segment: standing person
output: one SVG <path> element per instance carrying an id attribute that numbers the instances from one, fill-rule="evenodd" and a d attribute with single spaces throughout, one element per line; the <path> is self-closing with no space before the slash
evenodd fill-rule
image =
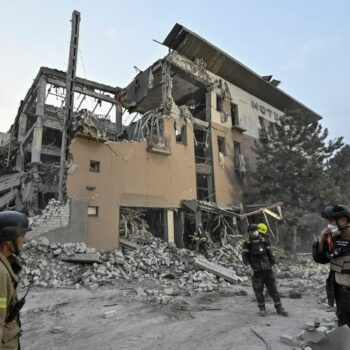
<path id="1" fill-rule="evenodd" d="M 350 209 L 343 205 L 334 205 L 326 207 L 321 213 L 321 216 L 327 220 L 327 227 L 322 230 L 318 241 L 313 244 L 313 257 L 315 262 L 323 264 L 330 263 L 330 273 L 326 283 L 326 289 L 329 306 L 333 306 L 336 301 L 338 324 L 340 326 L 347 324 L 350 328 Z"/>
<path id="2" fill-rule="evenodd" d="M 16 257 L 20 252 L 24 243 L 26 242 L 26 232 L 30 230 L 28 218 L 24 214 L 13 211 L 5 211 L 0 213 L 0 350 L 20 350 L 19 338 L 21 330 L 19 315 L 19 306 L 16 289 L 19 281 L 18 275 L 21 270 L 21 265 Z"/>
<path id="3" fill-rule="evenodd" d="M 248 228 L 249 237 L 243 246 L 242 253 L 243 263 L 245 264 L 247 273 L 252 277 L 252 283 L 259 309 L 259 316 L 266 316 L 265 300 L 264 295 L 264 286 L 266 286 L 274 302 L 277 313 L 283 316 L 288 316 L 287 311 L 282 306 L 275 279 L 272 269 L 277 267 L 273 254 L 271 250 L 271 245 L 267 237 L 260 236 L 258 225 L 252 223 Z M 262 231 L 268 232 L 263 227 Z"/>

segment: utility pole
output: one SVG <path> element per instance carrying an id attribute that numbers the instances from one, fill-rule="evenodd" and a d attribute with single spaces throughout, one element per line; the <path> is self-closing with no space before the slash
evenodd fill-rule
<path id="1" fill-rule="evenodd" d="M 66 158 L 68 154 L 67 145 L 67 129 L 71 123 L 73 115 L 74 97 L 74 90 L 75 84 L 76 72 L 78 53 L 79 31 L 80 21 L 80 12 L 75 10 L 72 14 L 71 27 L 71 35 L 69 57 L 67 72 L 66 90 L 65 105 L 64 116 L 64 120 L 62 132 L 62 140 L 60 160 L 59 185 L 58 186 L 58 200 L 62 202 L 64 200 L 65 180 L 65 166 Z"/>

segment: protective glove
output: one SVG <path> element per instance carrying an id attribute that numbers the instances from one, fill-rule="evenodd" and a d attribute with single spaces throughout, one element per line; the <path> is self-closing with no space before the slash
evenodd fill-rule
<path id="1" fill-rule="evenodd" d="M 280 273 L 281 272 L 277 264 L 274 264 L 272 267 L 273 272 L 276 274 Z"/>
<path id="2" fill-rule="evenodd" d="M 250 265 L 246 265 L 245 270 L 246 268 L 246 273 L 247 275 L 252 277 L 254 274 L 254 272 Z"/>

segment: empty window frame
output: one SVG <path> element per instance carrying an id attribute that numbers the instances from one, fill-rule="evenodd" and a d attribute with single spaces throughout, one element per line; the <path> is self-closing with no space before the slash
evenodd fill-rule
<path id="1" fill-rule="evenodd" d="M 186 145 L 187 143 L 187 128 L 186 126 L 182 126 L 180 133 L 176 128 L 175 132 L 176 136 L 176 142 L 179 143 Z"/>
<path id="2" fill-rule="evenodd" d="M 218 151 L 222 153 L 224 155 L 226 155 L 226 149 L 225 138 L 221 137 L 218 137 Z"/>
<path id="3" fill-rule="evenodd" d="M 234 162 L 236 167 L 238 167 L 240 163 L 241 146 L 241 144 L 240 143 L 235 141 L 234 144 Z"/>
<path id="4" fill-rule="evenodd" d="M 88 216 L 91 217 L 98 217 L 99 213 L 99 207 L 97 206 L 88 206 Z"/>
<path id="5" fill-rule="evenodd" d="M 100 172 L 100 162 L 98 161 L 90 160 L 90 171 L 93 172 Z"/>
<path id="6" fill-rule="evenodd" d="M 238 108 L 238 106 L 234 104 L 231 103 L 230 107 L 231 113 L 232 126 L 234 127 L 235 126 L 239 126 Z"/>
<path id="7" fill-rule="evenodd" d="M 217 94 L 216 97 L 216 107 L 217 111 L 222 112 L 223 112 L 223 98 L 221 96 Z"/>

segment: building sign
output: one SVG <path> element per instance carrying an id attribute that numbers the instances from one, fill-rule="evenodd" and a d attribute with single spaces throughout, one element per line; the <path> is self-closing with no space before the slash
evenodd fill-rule
<path id="1" fill-rule="evenodd" d="M 251 100 L 251 105 L 253 109 L 259 112 L 263 115 L 265 116 L 268 115 L 271 119 L 273 115 L 275 120 L 278 120 L 279 116 L 278 113 L 274 112 L 270 109 L 264 106 L 253 100 Z"/>

